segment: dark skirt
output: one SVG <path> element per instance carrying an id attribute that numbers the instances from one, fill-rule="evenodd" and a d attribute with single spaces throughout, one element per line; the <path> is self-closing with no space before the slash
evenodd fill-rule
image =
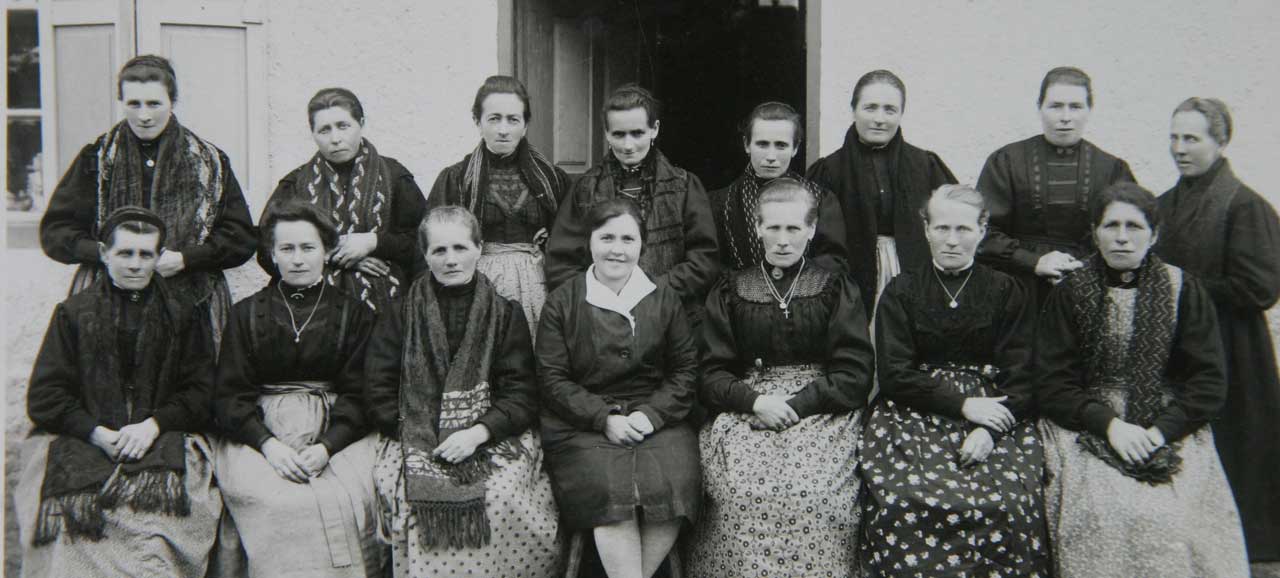
<path id="1" fill-rule="evenodd" d="M 1044 452 L 1034 424 L 1026 420 L 995 440 L 995 446 L 985 462 L 961 469 L 959 452 L 973 424 L 915 410 L 887 399 L 875 407 L 862 440 L 860 459 L 865 488 L 861 558 L 869 576 L 917 576 L 1048 577 L 1049 560 L 1043 509 L 1043 484 Z M 994 391 L 986 377 L 974 370 L 934 368 L 932 378 L 964 394 Z"/>
<path id="2" fill-rule="evenodd" d="M 682 518 L 690 522 L 696 521 L 702 496 L 702 481 L 697 435 L 687 423 L 679 423 L 657 431 L 635 447 L 630 448 L 610 443 L 602 432 L 560 431 L 543 437 L 546 463 L 550 474 L 553 492 L 564 524 L 571 529 L 586 529 L 636 518 L 639 508 L 644 520 L 657 522 Z M 568 427 L 564 423 L 544 415 L 544 431 Z"/>

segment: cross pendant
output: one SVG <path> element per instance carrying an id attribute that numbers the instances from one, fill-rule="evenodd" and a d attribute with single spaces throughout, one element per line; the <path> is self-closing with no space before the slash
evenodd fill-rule
<path id="1" fill-rule="evenodd" d="M 789 307 L 784 307 L 782 308 L 784 316 L 785 319 L 789 319 L 790 315 Z"/>

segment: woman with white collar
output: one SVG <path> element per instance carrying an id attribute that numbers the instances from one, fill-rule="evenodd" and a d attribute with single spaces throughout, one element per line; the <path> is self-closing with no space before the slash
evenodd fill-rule
<path id="1" fill-rule="evenodd" d="M 679 294 L 667 284 L 657 286 L 637 265 L 645 241 L 639 210 L 629 199 L 611 199 L 594 205 L 587 216 L 592 266 L 557 289 L 546 299 L 535 344 L 542 401 L 541 434 L 552 485 L 564 524 L 571 530 L 592 529 L 604 568 L 611 578 L 651 576 L 673 546 L 683 523 L 696 521 L 702 494 L 697 439 L 687 417 L 695 399 L 697 352 Z"/>

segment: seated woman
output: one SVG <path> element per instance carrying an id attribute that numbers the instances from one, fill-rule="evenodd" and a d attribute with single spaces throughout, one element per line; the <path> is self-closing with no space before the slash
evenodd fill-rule
<path id="1" fill-rule="evenodd" d="M 519 303 L 500 297 L 491 281 L 476 269 L 482 245 L 478 220 L 459 205 L 432 208 L 417 230 L 431 275 L 420 277 L 409 290 L 401 307 L 381 317 L 369 346 L 365 392 L 372 421 L 382 434 L 374 476 L 380 507 L 381 537 L 392 546 L 395 577 L 501 576 L 548 577 L 557 571 L 559 559 L 558 518 L 548 478 L 542 467 L 542 451 L 533 427 L 537 409 L 537 381 L 528 327 Z"/>
<path id="2" fill-rule="evenodd" d="M 651 577 L 672 546 L 683 522 L 696 522 L 702 494 L 697 442 L 692 427 L 685 420 L 695 400 L 697 352 L 677 290 L 668 285 L 656 286 L 637 265 L 645 239 L 638 207 L 626 199 L 611 199 L 594 204 L 585 217 L 593 265 L 551 293 L 542 314 L 536 348 L 543 404 L 540 416 L 542 439 L 555 496 L 564 522 L 570 530 L 592 529 L 605 570 L 611 578 Z"/>
<path id="3" fill-rule="evenodd" d="M 1049 477 L 1045 508 L 1057 577 L 1246 577 L 1249 573 L 1240 519 L 1207 424 L 1221 409 L 1226 393 L 1223 352 L 1211 296 L 1198 281 L 1149 252 L 1157 237 L 1160 217 L 1154 195 L 1134 184 L 1122 183 L 1103 190 L 1090 207 L 1093 237 L 1100 254 L 1091 256 L 1049 294 L 1036 336 L 1037 401 L 1048 420 L 1040 421 Z"/>
<path id="4" fill-rule="evenodd" d="M 274 205 L 261 224 L 261 247 L 269 251 L 281 278 L 235 305 L 219 359 L 214 411 L 225 440 L 217 446 L 217 479 L 247 555 L 249 575 L 256 577 L 352 577 L 379 576 L 386 556 L 374 536 L 374 437 L 367 434 L 361 393 L 365 352 L 375 315 L 357 299 L 325 281 L 325 257 L 338 241 L 338 233 L 326 216 L 312 204 L 293 202 Z"/>
<path id="5" fill-rule="evenodd" d="M 700 441 L 707 499 L 703 521 L 695 529 L 688 562 L 692 576 L 854 576 L 860 482 L 854 457 L 861 430 L 859 414 L 871 389 L 873 354 L 859 292 L 849 276 L 828 270 L 803 257 L 814 236 L 818 213 L 817 201 L 802 181 L 781 177 L 765 186 L 754 209 L 755 228 L 764 256 L 755 266 L 729 275 L 714 288 L 707 301 L 707 319 L 702 330 L 707 349 L 702 362 L 702 399 L 711 410 L 723 412 L 701 432 Z"/>
<path id="6" fill-rule="evenodd" d="M 24 464 L 13 496 L 22 547 L 22 576 L 59 578 L 73 576 L 144 576 L 203 577 L 223 503 L 213 480 L 212 451 L 201 432 L 208 424 L 214 353 L 208 307 L 185 305 L 155 273 L 167 231 L 161 216 L 149 210 L 127 205 L 111 212 L 103 222 L 98 248 L 105 275 L 97 277 L 91 286 L 57 306 L 37 358 L 27 394 L 28 415 L 37 429 L 23 444 Z"/>
<path id="7" fill-rule="evenodd" d="M 872 411 L 860 456 L 860 469 L 868 490 L 864 510 L 862 559 L 870 576 L 1049 576 L 1042 512 L 1043 450 L 1029 415 L 1032 409 L 1031 342 L 1033 299 L 1012 277 L 974 262 L 975 249 L 987 231 L 988 214 L 982 194 L 967 185 L 944 185 L 934 192 L 920 211 L 933 262 L 906 270 L 887 285 L 876 312 L 876 343 L 881 400 Z"/>

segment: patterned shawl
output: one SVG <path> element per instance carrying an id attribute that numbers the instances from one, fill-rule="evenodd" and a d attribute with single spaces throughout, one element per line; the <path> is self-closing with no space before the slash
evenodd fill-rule
<path id="1" fill-rule="evenodd" d="M 743 174 L 731 184 L 725 199 L 721 221 L 725 229 L 725 237 L 728 247 L 720 250 L 727 250 L 734 264 L 734 269 L 742 269 L 756 264 L 764 259 L 765 250 L 756 233 L 756 223 L 755 212 L 759 202 L 761 180 L 757 177 L 749 161 Z M 821 204 L 825 192 L 822 187 L 790 170 L 779 178 L 791 178 L 801 182 L 814 197 L 816 206 Z M 806 255 L 813 258 L 813 242 L 806 249 Z"/>
<path id="2" fill-rule="evenodd" d="M 183 480 L 185 473 L 185 451 L 183 433 L 175 431 L 161 433 L 145 456 L 137 462 L 116 464 L 97 447 L 74 436 L 58 435 L 49 446 L 34 541 L 37 546 L 53 543 L 64 529 L 71 538 L 103 539 L 106 523 L 103 511 L 127 504 L 133 511 L 159 513 L 182 517 L 190 515 L 190 503 Z M 113 296 L 104 274 L 83 295 L 93 299 L 92 305 L 77 314 L 76 359 L 82 386 L 80 393 L 83 406 L 102 425 L 113 430 L 148 419 L 161 401 L 156 394 L 174 378 L 180 358 L 181 306 L 157 277 L 144 304 L 133 351 L 135 368 L 130 383 L 123 383 L 119 327 L 122 322 L 117 296 Z"/>
<path id="3" fill-rule="evenodd" d="M 1108 317 L 1105 263 L 1099 255 L 1092 255 L 1083 268 L 1063 280 L 1076 297 L 1074 312 L 1083 330 L 1084 353 L 1088 369 L 1087 379 L 1100 403 L 1110 405 L 1097 389 L 1097 385 L 1108 383 L 1126 383 L 1124 420 L 1144 428 L 1151 427 L 1166 405 L 1165 395 L 1168 388 L 1165 375 L 1173 345 L 1181 278 L 1152 252 L 1137 271 L 1137 290 L 1131 337 L 1125 342 L 1115 320 Z M 1078 442 L 1090 452 L 1124 474 L 1152 485 L 1169 483 L 1182 466 L 1177 444 L 1163 445 L 1144 463 L 1133 465 L 1126 464 L 1104 438 L 1086 432 L 1079 435 Z"/>
<path id="4" fill-rule="evenodd" d="M 558 211 L 558 198 L 562 195 L 565 185 L 553 165 L 538 151 L 529 144 L 527 139 L 522 139 L 513 154 L 517 155 L 516 163 L 523 180 L 543 209 L 549 220 L 546 224 L 549 229 Z M 483 139 L 465 160 L 466 168 L 463 174 L 462 188 L 467 196 L 463 204 L 483 223 L 484 204 L 481 200 L 488 190 L 488 154 Z"/>
<path id="5" fill-rule="evenodd" d="M 478 547 L 489 543 L 490 529 L 485 507 L 486 480 L 496 467 L 493 456 L 515 459 L 524 448 L 511 440 L 495 440 L 478 449 L 468 460 L 456 465 L 437 460 L 431 454 L 442 439 L 473 425 L 490 407 L 489 377 L 495 346 L 502 342 L 509 315 L 486 276 L 477 272 L 475 291 L 462 340 L 455 356 L 450 356 L 446 329 L 429 273 L 420 277 L 412 286 L 402 306 L 405 333 L 400 390 L 401 439 L 406 497 L 419 526 L 432 529 L 419 535 L 424 549 Z"/>

